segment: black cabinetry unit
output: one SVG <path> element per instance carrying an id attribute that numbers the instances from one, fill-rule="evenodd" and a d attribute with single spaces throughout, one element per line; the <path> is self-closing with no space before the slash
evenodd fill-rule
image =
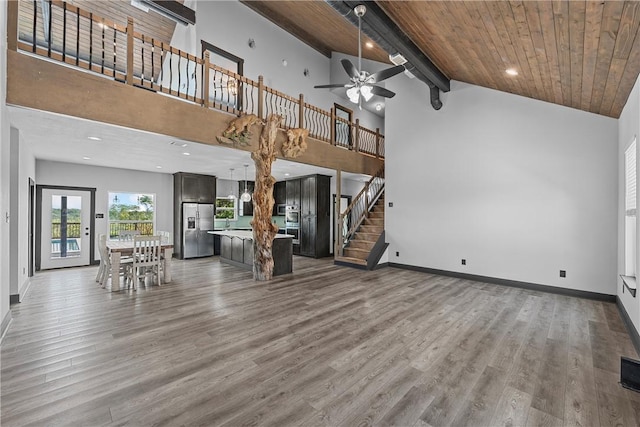
<path id="1" fill-rule="evenodd" d="M 179 173 L 174 174 L 174 195 L 179 193 L 180 202 L 197 203 L 215 203 L 216 191 L 216 177 L 189 173 L 177 172 Z"/>
<path id="2" fill-rule="evenodd" d="M 286 206 L 293 206 L 299 209 L 300 207 L 300 193 L 301 183 L 300 179 L 286 180 Z"/>
<path id="3" fill-rule="evenodd" d="M 182 207 L 183 203 L 215 204 L 216 194 L 216 177 L 212 176 L 181 172 L 174 173 L 174 256 L 180 259 L 184 259 L 183 236 L 184 232 L 183 227 L 183 211 Z"/>
<path id="4" fill-rule="evenodd" d="M 239 207 L 241 208 L 239 211 L 239 215 L 244 216 L 253 216 L 253 200 L 246 202 L 241 202 L 238 198 L 238 203 L 240 203 Z M 246 185 L 249 193 L 253 196 L 255 188 L 255 181 L 247 181 Z M 244 192 L 245 188 L 245 181 L 239 181 L 239 199 Z"/>
<path id="5" fill-rule="evenodd" d="M 299 232 L 299 244 L 294 246 L 294 253 L 317 258 L 329 256 L 330 234 L 330 211 L 331 207 L 330 200 L 330 177 L 322 175 L 313 175 L 287 181 L 287 205 L 294 206 L 299 206 L 300 213 Z"/>
<path id="6" fill-rule="evenodd" d="M 286 205 L 287 203 L 286 185 L 286 181 L 279 181 L 274 184 L 273 194 L 274 198 L 274 204 L 272 216 L 276 216 L 283 214 L 278 212 L 278 205 Z"/>

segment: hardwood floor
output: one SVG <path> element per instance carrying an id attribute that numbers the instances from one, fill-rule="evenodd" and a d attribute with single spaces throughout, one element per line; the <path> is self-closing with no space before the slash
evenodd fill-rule
<path id="1" fill-rule="evenodd" d="M 276 425 L 494 426 L 503 425 L 640 425 L 640 395 L 618 385 L 620 355 L 638 358 L 614 304 L 605 303 L 389 268 L 369 272 L 334 266 L 331 261 L 294 258 L 294 273 L 266 283 L 253 282 L 251 274 L 218 262 L 216 258 L 173 262 L 173 283 L 111 294 L 94 283 L 96 267 L 37 273 L 24 302 L 12 308 L 14 320 L 1 346 L 1 421 L 3 426 L 42 425 Z"/>

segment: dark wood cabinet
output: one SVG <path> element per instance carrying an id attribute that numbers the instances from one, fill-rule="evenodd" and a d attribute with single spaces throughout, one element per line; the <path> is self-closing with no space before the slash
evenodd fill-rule
<path id="1" fill-rule="evenodd" d="M 181 202 L 194 203 L 215 203 L 216 191 L 216 180 L 215 176 L 211 176 L 187 173 L 180 172 L 175 174 L 174 173 L 175 189 L 179 191 Z"/>
<path id="2" fill-rule="evenodd" d="M 330 185 L 330 177 L 322 175 L 314 175 L 287 181 L 287 204 L 300 206 L 300 245 L 294 245 L 294 253 L 316 258 L 329 256 L 330 234 L 330 196 L 331 192 Z"/>
<path id="3" fill-rule="evenodd" d="M 295 179 L 286 181 L 286 206 L 293 206 L 300 207 L 300 197 L 301 179 Z"/>
<path id="4" fill-rule="evenodd" d="M 273 216 L 278 216 L 278 205 L 287 205 L 286 181 L 279 181 L 274 184 L 273 194 L 274 198 Z"/>
<path id="5" fill-rule="evenodd" d="M 241 216 L 253 216 L 253 200 L 247 202 L 243 202 L 239 201 L 242 209 L 239 211 Z M 253 196 L 255 188 L 255 181 L 246 181 L 246 187 L 249 193 Z M 245 181 L 239 181 L 239 199 L 245 191 Z"/>

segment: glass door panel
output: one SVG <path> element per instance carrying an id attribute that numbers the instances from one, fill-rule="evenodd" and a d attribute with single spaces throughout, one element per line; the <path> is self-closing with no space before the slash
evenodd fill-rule
<path id="1" fill-rule="evenodd" d="M 89 265 L 90 226 L 90 207 L 91 193 L 87 191 L 43 189 L 42 200 L 41 269 L 45 269 Z"/>

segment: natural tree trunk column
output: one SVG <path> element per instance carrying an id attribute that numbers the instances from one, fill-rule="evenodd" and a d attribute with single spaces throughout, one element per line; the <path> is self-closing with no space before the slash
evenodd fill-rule
<path id="1" fill-rule="evenodd" d="M 260 281 L 272 280 L 274 263 L 272 253 L 273 240 L 279 228 L 271 222 L 271 217 L 274 203 L 273 194 L 273 187 L 276 180 L 271 174 L 272 163 L 276 160 L 275 143 L 278 130 L 282 120 L 281 116 L 270 114 L 260 136 L 258 149 L 250 154 L 256 165 L 256 172 L 255 187 L 253 197 L 254 215 L 251 223 L 253 230 L 253 244 L 254 260 L 253 269 L 254 279 Z"/>

